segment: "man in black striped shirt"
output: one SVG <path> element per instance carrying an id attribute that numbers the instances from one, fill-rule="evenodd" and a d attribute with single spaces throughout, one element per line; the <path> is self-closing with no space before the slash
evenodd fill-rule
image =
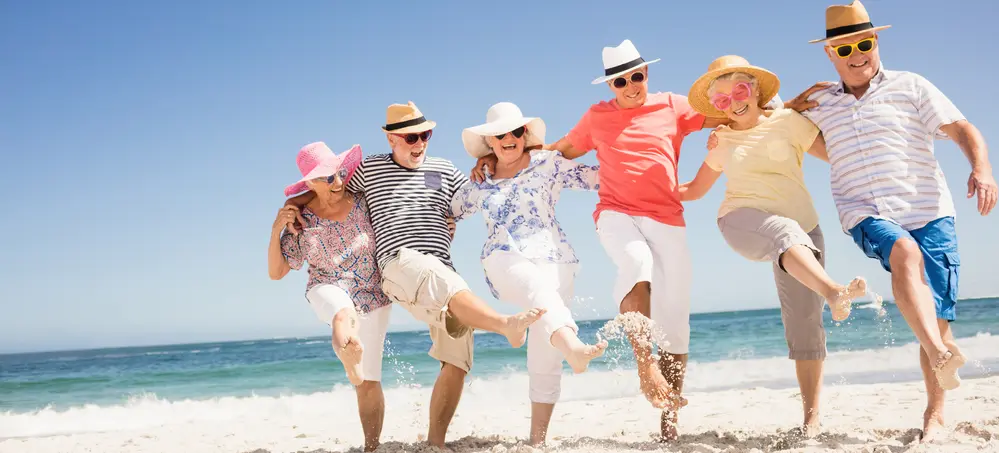
<path id="1" fill-rule="evenodd" d="M 436 124 L 423 116 L 413 103 L 388 106 L 385 130 L 392 153 L 372 156 L 364 160 L 347 182 L 348 191 L 364 195 L 368 205 L 376 243 L 376 256 L 383 277 L 382 289 L 391 299 L 404 307 L 417 319 L 428 324 L 433 345 L 428 353 L 443 364 L 431 398 L 428 442 L 443 448 L 447 428 L 458 404 L 466 375 L 472 366 L 473 342 L 472 329 L 478 328 L 504 335 L 514 348 L 522 346 L 526 338 L 526 328 L 544 314 L 544 310 L 533 309 L 510 316 L 500 315 L 470 291 L 465 281 L 455 272 L 450 255 L 451 234 L 448 223 L 451 201 L 457 191 L 470 181 L 447 159 L 426 156 L 427 145 Z M 309 193 L 291 199 L 287 203 L 303 207 L 314 195 Z M 384 402 L 382 398 L 378 414 L 384 414 Z"/>

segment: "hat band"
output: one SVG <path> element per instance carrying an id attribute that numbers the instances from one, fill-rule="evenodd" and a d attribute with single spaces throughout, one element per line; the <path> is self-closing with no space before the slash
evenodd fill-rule
<path id="1" fill-rule="evenodd" d="M 605 76 L 610 76 L 635 67 L 645 62 L 645 60 L 641 57 L 636 59 L 610 68 L 605 69 Z"/>
<path id="2" fill-rule="evenodd" d="M 830 29 L 827 29 L 827 39 L 842 35 L 853 33 L 874 28 L 871 22 L 864 23 L 838 27 Z"/>
<path id="3" fill-rule="evenodd" d="M 422 116 L 414 119 L 396 123 L 388 124 L 384 127 L 386 131 L 391 131 L 421 124 L 427 121 L 424 116 Z"/>

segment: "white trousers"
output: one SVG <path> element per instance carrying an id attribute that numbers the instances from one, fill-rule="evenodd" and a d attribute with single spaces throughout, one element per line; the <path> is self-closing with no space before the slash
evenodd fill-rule
<path id="1" fill-rule="evenodd" d="M 659 346 L 672 354 L 687 354 L 689 350 L 690 324 L 690 295 L 692 275 L 690 253 L 687 245 L 685 228 L 663 224 L 646 217 L 631 216 L 613 211 L 602 211 L 597 222 L 597 233 L 606 252 L 619 270 L 612 295 L 619 305 L 638 282 L 649 282 L 651 287 L 650 317 L 654 324 L 654 331 L 665 342 Z"/>
<path id="2" fill-rule="evenodd" d="M 569 327 L 576 333 L 578 329 L 567 306 L 573 295 L 574 278 L 578 266 L 574 264 L 536 263 L 516 253 L 501 251 L 495 251 L 483 261 L 483 267 L 501 301 L 515 304 L 525 309 L 543 308 L 548 311 L 528 329 L 527 354 L 527 366 L 529 377 L 529 397 L 532 402 L 553 404 L 559 400 L 560 386 L 564 357 L 551 345 L 551 336 L 558 328 Z"/>
<path id="3" fill-rule="evenodd" d="M 362 378 L 367 381 L 381 381 L 384 343 L 390 318 L 392 304 L 371 311 L 365 314 L 356 311 L 359 320 L 358 333 L 363 349 L 361 362 Z M 332 328 L 333 319 L 336 314 L 343 309 L 357 310 L 346 291 L 336 286 L 327 284 L 317 284 L 306 293 L 306 297 L 317 317 Z"/>

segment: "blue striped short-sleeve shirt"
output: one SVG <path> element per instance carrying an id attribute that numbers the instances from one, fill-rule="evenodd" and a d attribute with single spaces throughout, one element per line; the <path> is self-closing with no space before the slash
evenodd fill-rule
<path id="1" fill-rule="evenodd" d="M 822 130 L 830 162 L 830 179 L 833 198 L 838 210 L 842 228 L 845 233 L 868 216 L 893 221 L 909 231 L 917 229 L 938 218 L 955 215 L 954 204 L 942 171 L 934 154 L 934 140 L 947 138 L 939 128 L 965 118 L 947 97 L 924 77 L 910 72 L 882 70 L 872 79 L 869 90 L 859 99 L 845 92 L 842 83 L 818 92 L 810 98 L 818 102 L 818 106 L 802 113 Z"/>

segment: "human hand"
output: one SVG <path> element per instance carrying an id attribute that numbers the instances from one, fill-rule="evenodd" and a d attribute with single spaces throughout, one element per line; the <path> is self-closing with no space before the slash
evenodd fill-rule
<path id="1" fill-rule="evenodd" d="M 452 240 L 453 240 L 455 235 L 456 229 L 456 223 L 454 218 L 452 217 L 447 217 L 447 222 L 450 235 Z"/>
<path id="2" fill-rule="evenodd" d="M 480 183 L 484 181 L 487 173 L 493 173 L 496 167 L 497 157 L 492 153 L 491 153 L 478 159 L 470 174 L 470 178 L 473 182 Z"/>
<path id="3" fill-rule="evenodd" d="M 717 129 L 711 132 L 707 141 L 706 145 L 708 150 L 710 151 L 717 147 L 718 143 L 718 139 L 715 132 Z"/>
<path id="4" fill-rule="evenodd" d="M 978 210 L 982 216 L 988 215 L 995 206 L 999 197 L 999 189 L 993 176 L 990 166 L 986 165 L 973 168 L 968 180 L 968 189 L 967 198 L 971 198 L 977 195 L 978 199 Z"/>
<path id="5" fill-rule="evenodd" d="M 295 227 L 296 221 L 298 221 L 300 225 L 304 225 L 305 222 L 297 206 L 291 205 L 285 205 L 280 209 L 272 226 L 272 233 L 279 233 L 286 228 L 293 234 L 298 234 L 298 231 Z"/>
<path id="6" fill-rule="evenodd" d="M 834 85 L 836 83 L 827 81 L 825 82 L 818 82 L 791 100 L 783 103 L 784 108 L 792 109 L 799 113 L 814 107 L 819 106 L 817 102 L 808 100 L 809 97 L 816 92 Z"/>

